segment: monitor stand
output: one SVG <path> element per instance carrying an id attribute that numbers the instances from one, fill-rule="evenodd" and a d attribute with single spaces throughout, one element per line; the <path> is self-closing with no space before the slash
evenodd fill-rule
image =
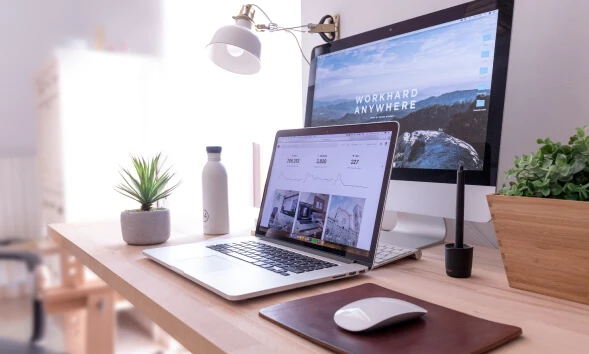
<path id="1" fill-rule="evenodd" d="M 406 248 L 410 248 L 421 249 L 442 243 L 446 236 L 446 227 L 444 218 L 410 213 L 386 211 L 380 234 L 379 242 L 395 245 Z"/>

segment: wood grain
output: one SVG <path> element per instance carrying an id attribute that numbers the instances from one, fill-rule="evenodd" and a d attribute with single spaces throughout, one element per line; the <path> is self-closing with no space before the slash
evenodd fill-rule
<path id="1" fill-rule="evenodd" d="M 86 352 L 88 354 L 94 354 L 115 353 L 115 333 L 114 329 L 116 325 L 115 308 L 114 304 L 115 300 L 115 294 L 113 290 L 108 289 L 102 292 L 91 294 L 88 298 L 87 303 Z M 98 333 L 101 335 L 94 335 Z"/>
<path id="2" fill-rule="evenodd" d="M 258 312 L 263 308 L 296 299 L 342 289 L 369 282 L 427 301 L 489 320 L 522 327 L 524 336 L 497 349 L 497 353 L 554 353 L 557 348 L 566 348 L 568 352 L 584 352 L 589 345 L 589 306 L 510 288 L 507 282 L 499 250 L 475 247 L 473 274 L 469 279 L 452 279 L 445 274 L 443 245 L 424 250 L 422 260 L 407 259 L 378 269 L 364 275 L 238 302 L 230 302 L 145 258 L 141 253 L 145 247 L 127 245 L 122 241 L 119 223 L 97 223 L 93 224 L 62 224 L 50 225 L 49 234 L 60 246 L 65 248 L 189 350 L 196 353 L 276 353 L 326 352 L 322 348 L 259 317 Z M 175 222 L 170 240 L 164 245 L 183 244 L 211 238 L 200 234 L 201 224 Z M 245 227 L 243 232 L 232 236 L 249 235 L 249 230 Z"/>
<path id="3" fill-rule="evenodd" d="M 509 284 L 513 287 L 582 303 L 589 304 L 589 214 L 589 203 L 585 202 L 523 197 L 515 197 L 496 195 L 487 196 Z"/>

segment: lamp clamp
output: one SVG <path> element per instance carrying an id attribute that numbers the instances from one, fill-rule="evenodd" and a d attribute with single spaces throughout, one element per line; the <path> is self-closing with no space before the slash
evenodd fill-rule
<path id="1" fill-rule="evenodd" d="M 320 23 L 316 24 L 311 23 L 307 25 L 308 30 L 309 28 L 309 33 L 319 33 L 323 39 L 327 41 L 331 41 L 336 40 L 340 38 L 340 30 L 339 32 L 340 24 L 340 17 L 337 13 L 333 16 L 329 15 L 324 16 L 320 21 Z M 327 36 L 328 40 L 323 35 Z"/>

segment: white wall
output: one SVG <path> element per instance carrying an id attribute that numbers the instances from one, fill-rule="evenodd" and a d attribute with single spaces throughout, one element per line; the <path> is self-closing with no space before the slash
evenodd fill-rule
<path id="1" fill-rule="evenodd" d="M 141 54 L 160 55 L 163 47 L 163 0 L 73 0 L 82 4 L 80 13 L 76 15 L 80 24 L 80 37 L 94 39 L 98 27 L 103 27 L 106 41 L 118 50 L 122 48 L 129 52 Z"/>
<path id="2" fill-rule="evenodd" d="M 568 141 L 568 137 L 573 134 L 575 128 L 589 123 L 589 107 L 585 98 L 589 81 L 589 50 L 587 46 L 589 35 L 589 2 L 576 0 L 515 0 L 515 5 L 509 68 L 504 115 L 499 170 L 504 171 L 510 167 L 516 154 L 528 153 L 536 149 L 536 138 L 549 136 L 555 140 Z M 327 0 L 322 1 L 302 0 L 302 23 L 316 22 L 325 14 L 341 14 L 342 38 L 404 20 L 465 2 L 461 0 L 367 0 L 361 1 Z M 496 244 L 495 234 L 491 224 L 468 224 L 466 228 L 466 238 L 477 244 Z M 323 43 L 319 36 L 303 36 L 303 49 L 310 55 L 313 46 Z M 306 94 L 307 76 L 303 73 L 303 98 Z M 503 173 L 499 172 L 499 187 L 503 181 Z M 453 230 L 453 222 L 449 220 L 449 235 Z"/>
<path id="3" fill-rule="evenodd" d="M 36 121 L 33 77 L 40 65 L 48 58 L 51 49 L 65 44 L 69 38 L 85 38 L 92 46 L 98 26 L 104 27 L 106 40 L 115 44 L 119 47 L 124 43 L 129 51 L 146 54 L 158 54 L 161 46 L 161 0 L 53 0 L 49 1 L 37 0 L 0 0 L 0 156 L 31 155 L 36 154 Z"/>
<path id="4" fill-rule="evenodd" d="M 299 50 L 293 37 L 284 33 L 259 33 L 262 44 L 262 69 L 257 75 L 243 76 L 230 73 L 215 66 L 207 57 L 205 48 L 215 31 L 221 26 L 234 23 L 233 16 L 238 14 L 243 2 L 235 0 L 213 3 L 204 8 L 200 2 L 189 0 L 162 1 L 158 0 L 57 0 L 50 2 L 34 0 L 23 0 L 10 7 L 7 0 L 0 0 L 0 43 L 4 44 L 0 60 L 0 124 L 0 155 L 36 155 L 36 124 L 34 74 L 49 57 L 51 49 L 66 42 L 68 38 L 84 38 L 93 46 L 97 27 L 104 27 L 106 41 L 119 46 L 124 42 L 131 53 L 159 54 L 165 67 L 162 101 L 157 112 L 149 112 L 150 122 L 145 129 L 154 136 L 145 153 L 165 152 L 183 184 L 168 200 L 175 220 L 188 219 L 202 226 L 201 172 L 206 159 L 205 145 L 223 145 L 223 162 L 229 171 L 231 216 L 242 229 L 253 225 L 251 147 L 253 141 L 265 144 L 267 158 L 276 130 L 301 126 L 300 95 L 301 78 Z M 272 1 L 262 0 L 259 4 L 278 23 L 287 26 L 300 25 L 300 2 L 294 1 L 278 6 Z M 261 23 L 269 23 L 259 11 L 255 19 Z M 115 218 L 120 211 L 116 206 L 112 214 Z"/>
<path id="5" fill-rule="evenodd" d="M 69 6 L 70 0 L 58 0 L 53 2 L 29 0 L 19 1 L 2 0 L 0 4 L 0 42 L 2 46 L 0 60 L 0 133 L 0 155 L 33 155 L 35 151 L 35 126 L 34 121 L 35 113 L 33 75 L 35 71 L 45 58 L 51 47 L 64 39 L 69 32 L 75 30 L 79 25 L 76 20 L 64 21 L 68 18 L 76 18 L 72 15 L 77 11 L 77 6 Z"/>

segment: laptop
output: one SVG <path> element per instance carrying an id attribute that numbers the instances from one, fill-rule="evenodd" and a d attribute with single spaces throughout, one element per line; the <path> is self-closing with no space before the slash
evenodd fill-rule
<path id="1" fill-rule="evenodd" d="M 419 250 L 401 248 L 385 244 L 377 246 L 398 132 L 398 122 L 359 124 L 284 130 L 277 132 L 256 228 L 255 235 L 225 239 L 214 239 L 190 244 L 147 249 L 142 252 L 145 256 L 229 300 L 240 300 L 323 282 L 359 275 L 386 263 L 411 255 L 418 258 Z"/>

